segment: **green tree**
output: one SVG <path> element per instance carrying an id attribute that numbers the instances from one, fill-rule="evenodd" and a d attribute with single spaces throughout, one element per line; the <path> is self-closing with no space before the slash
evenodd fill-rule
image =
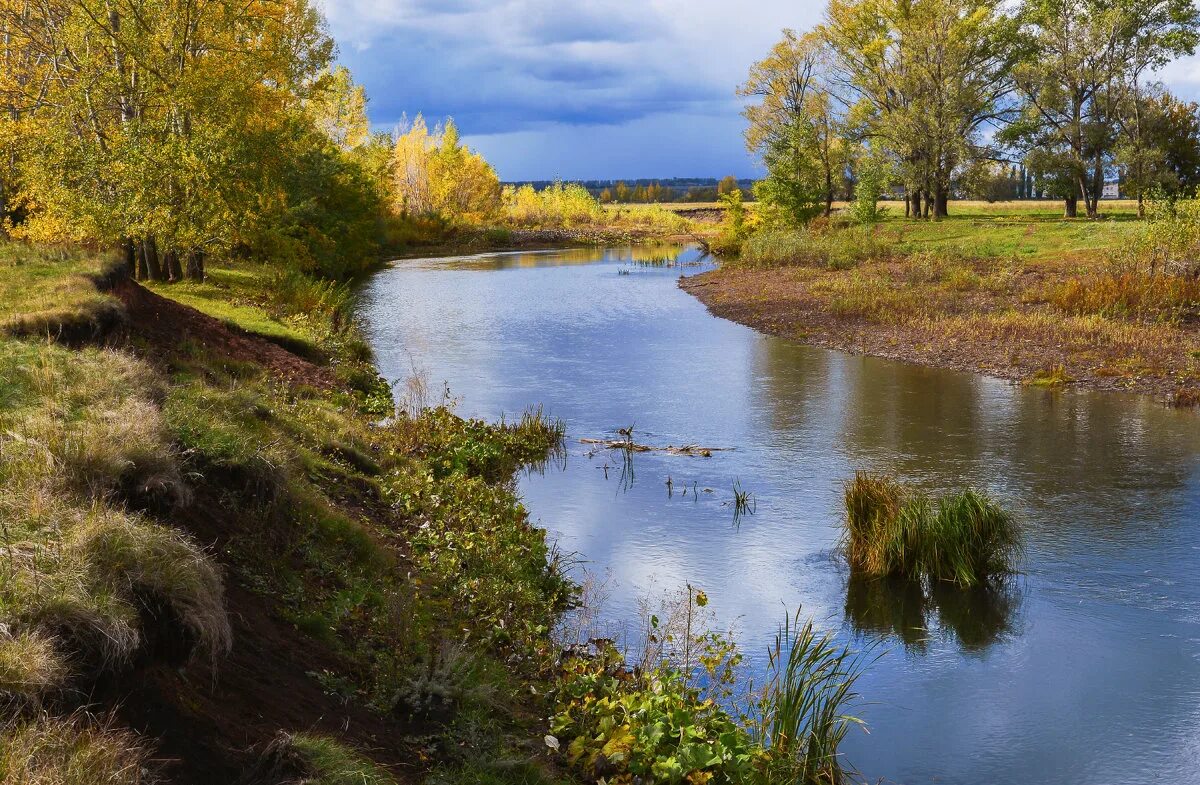
<path id="1" fill-rule="evenodd" d="M 805 222 L 821 211 L 828 216 L 832 211 L 835 192 L 842 182 L 846 163 L 847 145 L 843 137 L 844 125 L 828 86 L 828 57 L 822 38 L 814 33 L 802 36 L 785 29 L 783 39 L 773 47 L 769 55 L 752 66 L 747 81 L 739 90 L 740 95 L 758 100 L 743 111 L 748 123 L 746 139 L 748 149 L 761 155 L 769 173 L 767 180 L 755 193 L 768 201 L 766 206 L 777 218 L 784 217 L 793 222 Z"/>

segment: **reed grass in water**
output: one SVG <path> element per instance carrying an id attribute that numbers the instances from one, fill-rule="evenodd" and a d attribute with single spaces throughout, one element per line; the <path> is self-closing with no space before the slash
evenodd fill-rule
<path id="1" fill-rule="evenodd" d="M 971 489 L 937 499 L 903 485 L 891 478 L 859 472 L 846 488 L 846 550 L 852 568 L 867 576 L 898 576 L 951 582 L 965 587 L 981 585 L 991 577 L 1011 573 L 1021 550 L 1020 531 L 1014 517 L 984 493 Z"/>
<path id="2" fill-rule="evenodd" d="M 848 705 L 858 697 L 853 686 L 863 671 L 863 658 L 836 644 L 831 634 L 817 635 L 811 620 L 801 624 L 798 613 L 795 619 L 788 619 L 780 629 L 770 650 L 766 684 L 761 692 L 753 735 L 767 753 L 764 772 L 768 783 L 798 783 L 802 785 L 833 785 L 846 781 L 838 750 L 851 727 L 864 725 L 862 720 L 847 713 Z"/>

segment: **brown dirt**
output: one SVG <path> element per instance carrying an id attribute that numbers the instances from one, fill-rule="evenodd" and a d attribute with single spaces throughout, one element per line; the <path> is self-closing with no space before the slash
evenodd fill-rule
<path id="1" fill-rule="evenodd" d="M 180 669 L 162 660 L 144 663 L 134 672 L 94 697 L 101 705 L 118 705 L 117 716 L 128 725 L 158 742 L 156 758 L 164 764 L 165 773 L 175 785 L 230 785 L 252 766 L 258 753 L 280 732 L 312 731 L 336 737 L 390 769 L 402 782 L 415 780 L 416 768 L 403 739 L 409 729 L 356 705 L 325 693 L 313 675 L 324 671 L 347 672 L 337 655 L 278 617 L 269 601 L 234 583 L 227 586 L 227 603 L 233 628 L 233 651 L 214 665 L 200 660 Z M 200 496 L 174 521 L 212 549 L 217 558 L 239 518 L 223 508 L 220 499 Z"/>
<path id="2" fill-rule="evenodd" d="M 404 739 L 414 730 L 325 691 L 313 674 L 350 672 L 336 653 L 283 620 L 270 601 L 235 582 L 236 569 L 224 559 L 225 547 L 246 518 L 202 486 L 191 504 L 170 519 L 208 548 L 226 573 L 227 606 L 233 631 L 233 652 L 216 662 L 180 662 L 167 652 L 173 644 L 150 640 L 149 653 L 132 669 L 93 686 L 89 700 L 97 710 L 115 706 L 116 717 L 152 740 L 168 781 L 180 785 L 234 785 L 251 769 L 259 754 L 279 732 L 309 731 L 333 735 L 392 771 L 402 783 L 416 780 L 419 767 Z M 294 383 L 329 389 L 337 384 L 330 371 L 261 338 L 236 331 L 220 321 L 154 293 L 123 277 L 106 286 L 124 305 L 129 336 L 147 344 L 153 357 L 176 353 L 183 337 L 232 360 L 257 364 Z"/>
<path id="3" fill-rule="evenodd" d="M 1200 327 L 1163 328 L 1172 338 L 1154 345 L 1141 335 L 1133 348 L 1086 342 L 1080 334 L 1070 334 L 1064 329 L 1029 329 L 995 326 L 989 319 L 1002 312 L 1044 315 L 1045 306 L 1015 302 L 975 302 L 965 297 L 960 312 L 943 314 L 944 320 L 924 318 L 900 319 L 885 322 L 833 313 L 827 301 L 812 292 L 802 275 L 793 275 L 789 268 L 761 269 L 724 268 L 680 280 L 680 287 L 703 302 L 711 313 L 767 333 L 809 345 L 925 365 L 978 373 L 1016 381 L 1028 381 L 1038 373 L 1062 365 L 1072 385 L 1102 390 L 1125 391 L 1154 395 L 1169 401 L 1183 401 L 1200 388 L 1195 368 L 1200 342 Z M 1066 317 L 1051 315 L 1050 325 L 1065 323 Z"/>
<path id="4" fill-rule="evenodd" d="M 230 360 L 258 364 L 269 370 L 277 378 L 326 390 L 335 388 L 336 382 L 331 372 L 265 339 L 239 331 L 212 317 L 150 291 L 127 278 L 115 282 L 110 290 L 122 303 L 126 310 L 128 327 L 133 335 L 149 343 L 156 354 L 166 356 L 177 353 L 182 341 L 191 341 Z"/>

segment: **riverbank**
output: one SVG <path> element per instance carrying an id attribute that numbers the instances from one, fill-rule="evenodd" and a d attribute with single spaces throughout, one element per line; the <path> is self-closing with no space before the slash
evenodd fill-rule
<path id="1" fill-rule="evenodd" d="M 814 346 L 994 376 L 1023 383 L 1051 386 L 1070 385 L 1147 394 L 1183 404 L 1200 396 L 1200 326 L 1188 282 L 1113 273 L 1109 253 L 1129 243 L 1136 224 L 1123 220 L 1087 224 L 1035 217 L 984 218 L 976 216 L 934 224 L 893 220 L 856 234 L 852 240 L 838 235 L 765 239 L 770 263 L 736 262 L 679 283 L 715 314 L 767 333 Z"/>
<path id="2" fill-rule="evenodd" d="M 0 474 L 6 490 L 0 508 L 7 552 L 0 637 L 0 769 L 16 781 L 52 780 L 82 754 L 90 767 L 77 781 L 206 783 L 359 782 L 553 782 L 558 767 L 541 739 L 556 650 L 550 633 L 574 594 L 541 530 L 532 526 L 510 486 L 514 472 L 544 460 L 562 440 L 561 425 L 534 412 L 509 425 L 466 420 L 417 398 L 396 418 L 391 389 L 378 375 L 351 313 L 349 289 L 265 265 L 211 266 L 206 282 L 142 285 L 130 279 L 120 263 L 77 248 L 40 248 L 11 244 L 0 249 Z"/>

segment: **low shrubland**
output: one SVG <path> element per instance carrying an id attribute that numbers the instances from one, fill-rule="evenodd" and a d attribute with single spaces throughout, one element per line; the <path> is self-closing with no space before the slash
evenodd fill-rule
<path id="1" fill-rule="evenodd" d="M 658 205 L 645 205 L 614 207 L 605 207 L 581 185 L 558 182 L 538 191 L 531 185 L 505 187 L 502 198 L 504 225 L 518 229 L 551 230 L 568 230 L 594 232 L 616 236 L 623 233 L 656 236 L 678 234 L 688 230 L 690 223 L 683 217 Z"/>
<path id="2" fill-rule="evenodd" d="M 1014 518 L 987 495 L 971 489 L 936 499 L 887 477 L 859 473 L 846 487 L 845 550 L 853 571 L 862 576 L 879 577 L 900 577 L 953 583 L 963 587 L 977 586 L 1012 572 L 1021 549 L 1021 534 Z"/>

